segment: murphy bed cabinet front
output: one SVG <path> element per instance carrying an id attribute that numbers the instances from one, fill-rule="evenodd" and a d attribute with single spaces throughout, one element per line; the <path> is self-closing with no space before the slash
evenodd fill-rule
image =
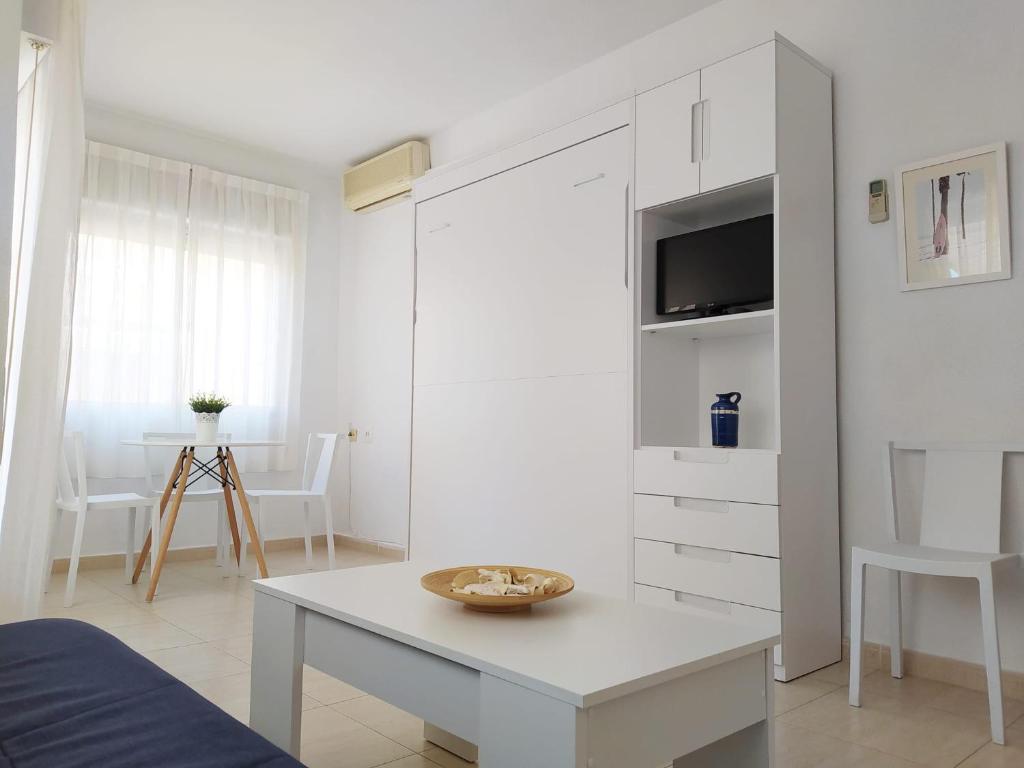
<path id="1" fill-rule="evenodd" d="M 634 599 L 675 609 L 766 622 L 783 636 L 775 655 L 777 679 L 789 680 L 841 659 L 836 420 L 831 75 L 779 37 L 636 96 L 635 210 L 637 300 L 634 483 Z M 774 214 L 773 264 L 775 279 L 773 306 L 748 313 L 685 321 L 657 314 L 656 240 L 765 214 Z M 740 446 L 734 450 L 711 447 L 708 409 L 718 392 L 740 391 Z"/>

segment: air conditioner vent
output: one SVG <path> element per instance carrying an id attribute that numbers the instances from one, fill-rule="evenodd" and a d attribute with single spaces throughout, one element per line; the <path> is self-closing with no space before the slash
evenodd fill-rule
<path id="1" fill-rule="evenodd" d="M 343 179 L 345 204 L 353 211 L 360 211 L 409 192 L 413 181 L 424 174 L 429 167 L 429 148 L 424 142 L 409 141 L 345 171 Z"/>

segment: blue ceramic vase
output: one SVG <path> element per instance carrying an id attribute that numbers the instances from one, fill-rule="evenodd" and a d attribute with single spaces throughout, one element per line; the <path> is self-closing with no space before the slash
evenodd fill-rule
<path id="1" fill-rule="evenodd" d="M 723 447 L 734 448 L 738 446 L 739 411 L 738 406 L 742 396 L 738 391 L 715 395 L 719 400 L 711 405 L 711 418 L 712 446 L 717 447 Z"/>

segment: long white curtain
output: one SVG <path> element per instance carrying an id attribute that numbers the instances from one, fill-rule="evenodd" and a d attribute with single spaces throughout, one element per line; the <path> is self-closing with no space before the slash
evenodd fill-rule
<path id="1" fill-rule="evenodd" d="M 301 192 L 90 141 L 82 204 L 80 256 L 78 266 L 71 379 L 66 427 L 86 433 L 90 476 L 131 477 L 143 474 L 141 450 L 119 444 L 146 431 L 193 431 L 194 423 L 185 401 L 196 391 L 217 391 L 234 403 L 222 414 L 221 430 L 243 439 L 283 439 L 289 442 L 290 451 L 244 451 L 238 455 L 245 471 L 293 468 L 301 324 L 301 298 L 306 240 L 307 194 Z"/>
<path id="2" fill-rule="evenodd" d="M 14 230 L 21 263 L 14 287 L 18 305 L 11 319 L 9 376 L 0 478 L 0 621 L 34 616 L 38 611 L 45 575 L 66 389 L 70 337 L 73 278 L 77 248 L 78 216 L 85 140 L 81 80 L 81 6 L 76 0 L 61 0 L 56 41 L 37 72 L 35 108 L 31 134 L 32 148 L 26 163 L 19 177 L 23 185 L 16 193 L 24 196 Z"/>

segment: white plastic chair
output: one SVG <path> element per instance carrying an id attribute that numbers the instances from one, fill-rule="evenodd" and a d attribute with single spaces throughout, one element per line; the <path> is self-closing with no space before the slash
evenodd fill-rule
<path id="1" fill-rule="evenodd" d="M 208 477 L 198 482 L 199 487 L 185 490 L 181 503 L 217 502 L 217 530 L 216 563 L 219 567 L 231 564 L 230 550 L 231 546 L 225 504 L 222 487 Z M 144 454 L 149 491 L 158 498 L 161 496 L 171 469 L 171 451 L 163 448 L 144 446 Z M 195 433 L 159 432 L 143 432 L 143 440 L 158 440 L 181 441 L 182 447 L 195 440 Z M 218 440 L 223 440 L 225 445 L 229 444 L 232 436 L 230 432 L 216 435 Z"/>
<path id="2" fill-rule="evenodd" d="M 257 533 L 262 537 L 262 513 L 272 500 L 303 501 L 305 527 L 304 532 L 306 560 L 308 569 L 313 568 L 310 515 L 310 502 L 318 502 L 324 511 L 329 569 L 336 568 L 333 524 L 328 486 L 338 437 L 338 433 L 309 434 L 304 464 L 302 490 L 281 489 L 256 490 L 246 489 L 246 495 L 252 502 Z M 243 526 L 240 568 L 245 565 L 247 533 Z M 321 441 L 319 457 L 314 461 L 314 438 Z"/>
<path id="3" fill-rule="evenodd" d="M 979 444 L 887 443 L 885 470 L 890 543 L 872 548 L 853 547 L 851 561 L 851 627 L 849 705 L 860 706 L 865 565 L 889 569 L 891 676 L 902 678 L 901 572 L 977 579 L 979 585 L 992 740 L 998 744 L 1005 744 L 1000 659 L 994 589 L 995 569 L 1017 565 L 1018 555 L 1001 553 L 1000 540 L 1003 458 L 1006 452 L 1021 452 L 1021 446 Z M 917 544 L 906 543 L 901 536 L 895 486 L 895 451 L 925 451 L 925 475 L 919 540 Z"/>
<path id="4" fill-rule="evenodd" d="M 127 520 L 125 556 L 125 582 L 131 584 L 135 561 L 135 536 L 136 514 L 138 508 L 154 510 L 158 509 L 158 499 L 131 493 L 121 493 L 94 495 L 88 495 L 84 442 L 83 433 L 74 431 L 65 437 L 58 469 L 58 482 L 52 539 L 56 539 L 56 534 L 65 511 L 74 512 L 76 516 L 74 536 L 64 599 L 64 607 L 72 607 L 87 513 L 94 510 L 124 510 L 128 511 Z M 76 485 L 72 483 L 72 475 L 68 460 L 67 447 L 71 448 L 75 466 Z M 52 574 L 55 557 L 55 542 L 51 539 L 50 552 L 50 573 Z"/>

